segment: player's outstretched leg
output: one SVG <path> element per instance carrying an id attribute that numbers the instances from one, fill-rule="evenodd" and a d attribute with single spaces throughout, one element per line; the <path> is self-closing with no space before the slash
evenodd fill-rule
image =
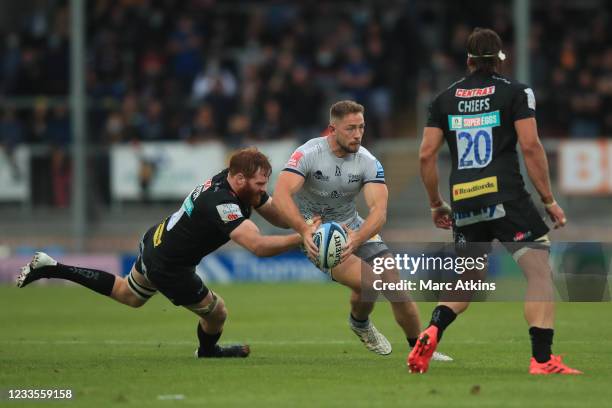
<path id="1" fill-rule="evenodd" d="M 43 252 L 36 252 L 30 263 L 21 268 L 17 281 L 17 286 L 22 288 L 39 279 L 62 279 L 71 281 L 103 295 L 110 297 L 123 304 L 136 308 L 145 304 L 157 291 L 144 275 L 137 271 L 134 265 L 129 275 L 122 279 L 109 272 L 81 267 L 62 264 Z"/>
<path id="2" fill-rule="evenodd" d="M 116 277 L 112 274 L 107 272 L 61 264 L 44 252 L 36 252 L 30 263 L 21 268 L 20 274 L 17 279 L 17 286 L 22 288 L 37 280 L 44 278 L 52 278 L 70 280 L 103 295 L 110 296 L 112 292 Z"/>
<path id="3" fill-rule="evenodd" d="M 218 358 L 247 357 L 250 353 L 250 346 L 241 344 L 233 345 L 221 345 L 217 344 L 222 334 L 224 324 L 227 317 L 227 311 L 223 299 L 210 290 L 206 297 L 197 305 L 188 306 L 187 308 L 200 316 L 200 320 L 197 326 L 197 334 L 199 342 L 199 346 L 194 353 L 197 358 Z"/>

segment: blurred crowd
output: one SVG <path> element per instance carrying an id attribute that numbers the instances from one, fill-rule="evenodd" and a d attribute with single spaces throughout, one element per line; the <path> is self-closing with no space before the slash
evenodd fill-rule
<path id="1" fill-rule="evenodd" d="M 129 0 L 89 0 L 86 19 L 87 83 L 90 141 L 95 144 L 165 140 L 203 141 L 217 139 L 236 145 L 252 140 L 271 140 L 291 136 L 303 140 L 318 135 L 325 126 L 328 103 L 341 98 L 355 99 L 365 105 L 369 139 L 413 136 L 419 110 L 437 93 L 465 73 L 465 40 L 474 26 L 492 27 L 503 37 L 509 58 L 506 74 L 511 75 L 513 30 L 511 1 L 446 2 L 441 0 L 336 2 L 301 1 Z M 536 93 L 541 134 L 550 137 L 595 137 L 612 135 L 612 30 L 606 30 L 611 16 L 610 5 L 606 1 L 532 0 L 531 55 L 531 83 Z M 0 143 L 9 151 L 22 142 L 67 146 L 71 141 L 67 105 L 61 98 L 69 89 L 69 11 L 66 1 L 37 1 L 13 29 L 3 29 L 0 47 L 0 97 L 3 101 L 0 119 Z M 28 106 L 10 103 L 20 97 L 32 97 Z"/>

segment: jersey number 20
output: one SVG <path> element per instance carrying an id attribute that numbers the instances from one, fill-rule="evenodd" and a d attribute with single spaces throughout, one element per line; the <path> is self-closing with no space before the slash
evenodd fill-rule
<path id="1" fill-rule="evenodd" d="M 481 128 L 477 129 L 457 131 L 458 169 L 480 168 L 485 167 L 491 162 L 492 156 L 492 128 Z"/>

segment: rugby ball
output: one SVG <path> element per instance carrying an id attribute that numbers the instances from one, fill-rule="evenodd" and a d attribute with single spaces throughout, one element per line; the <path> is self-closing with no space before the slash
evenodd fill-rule
<path id="1" fill-rule="evenodd" d="M 319 249 L 317 262 L 317 266 L 323 269 L 329 269 L 335 267 L 340 263 L 342 250 L 347 241 L 347 235 L 341 225 L 335 222 L 329 222 L 321 225 L 313 235 L 313 240 L 315 244 Z"/>

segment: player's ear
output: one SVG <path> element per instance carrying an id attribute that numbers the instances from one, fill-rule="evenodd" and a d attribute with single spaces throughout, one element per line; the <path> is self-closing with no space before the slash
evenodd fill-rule
<path id="1" fill-rule="evenodd" d="M 242 187 L 243 186 L 246 184 L 246 178 L 243 173 L 237 173 L 236 178 L 237 184 Z"/>

